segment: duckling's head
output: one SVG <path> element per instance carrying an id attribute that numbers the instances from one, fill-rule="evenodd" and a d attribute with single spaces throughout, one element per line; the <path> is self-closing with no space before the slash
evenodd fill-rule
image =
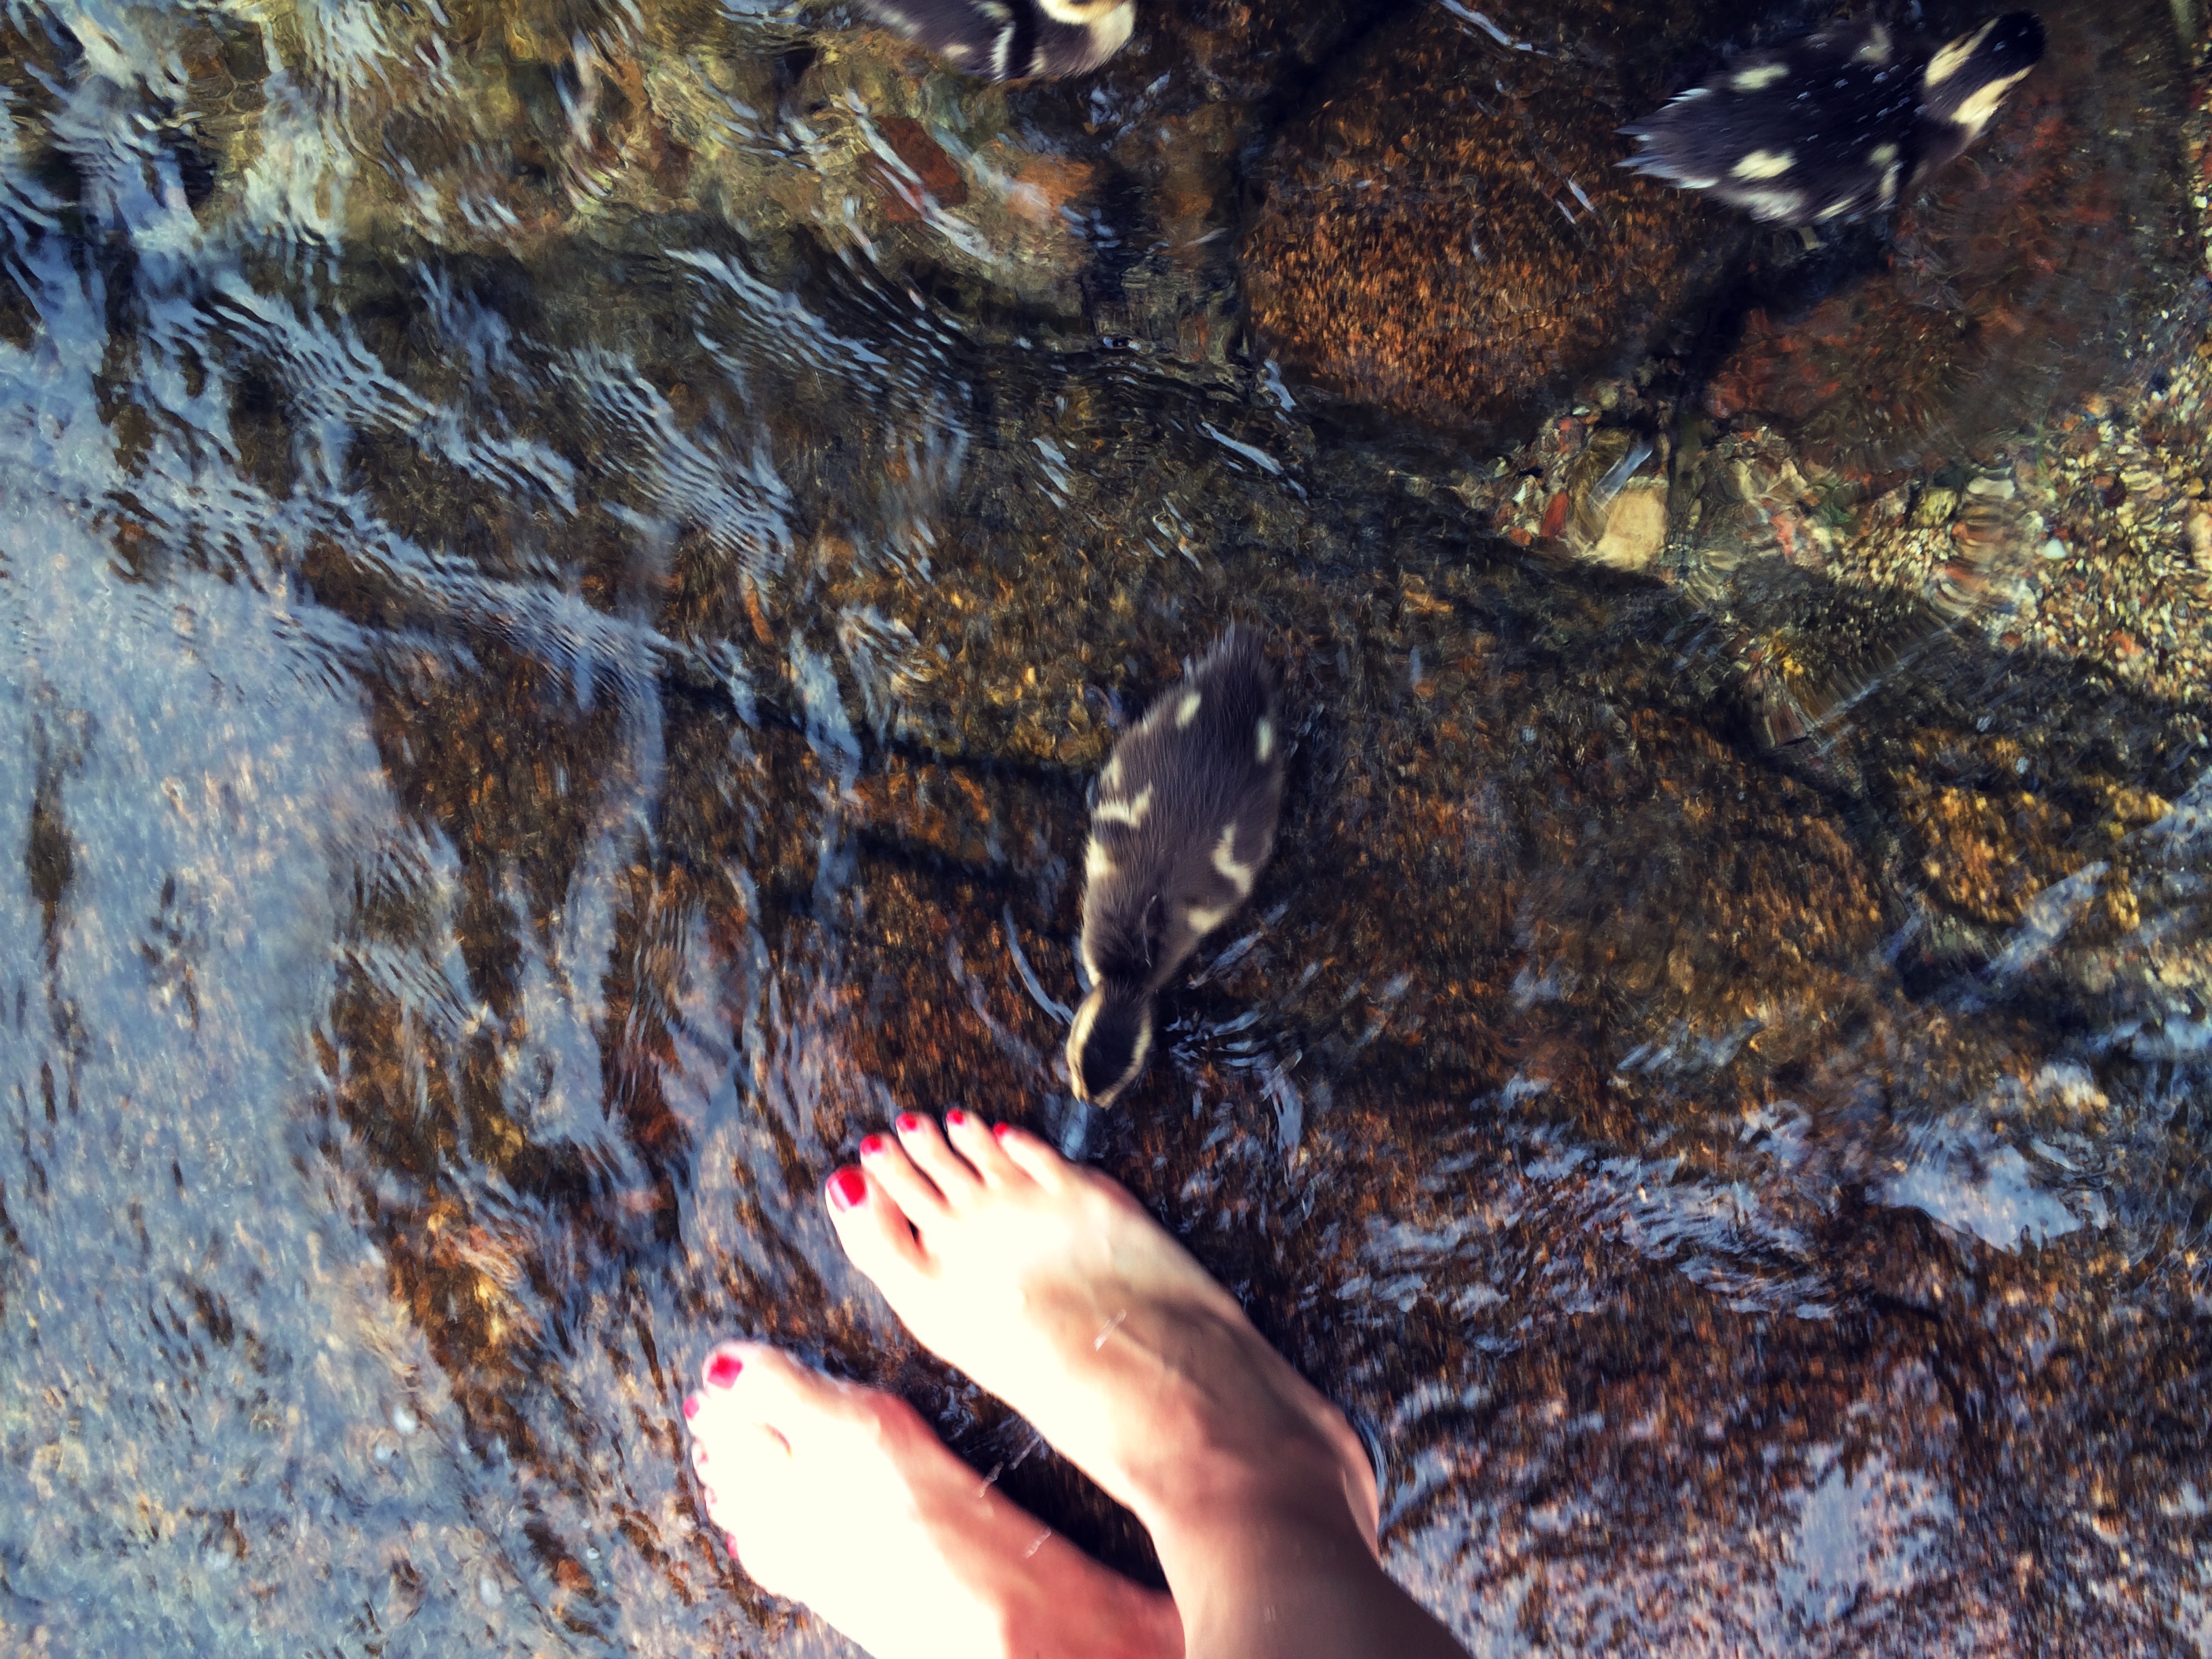
<path id="1" fill-rule="evenodd" d="M 1097 982 L 1077 1009 L 1065 1050 L 1074 1091 L 1078 1098 L 1104 1108 L 1140 1073 L 1153 1039 L 1151 999 L 1141 982 L 1108 975 Z"/>

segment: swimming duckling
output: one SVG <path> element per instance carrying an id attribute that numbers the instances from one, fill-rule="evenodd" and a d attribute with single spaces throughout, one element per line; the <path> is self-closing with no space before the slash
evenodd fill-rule
<path id="1" fill-rule="evenodd" d="M 1796 225 L 1845 220 L 1891 208 L 1921 179 L 1956 156 L 1982 134 L 2004 96 L 2040 59 L 2044 29 L 2034 15 L 2021 11 L 1995 18 L 1940 46 L 1905 37 L 1873 19 L 1838 22 L 1812 35 L 1735 58 L 1717 79 L 1680 94 L 1646 121 L 1620 130 L 1645 147 L 1623 165 L 1682 188 L 1706 191 L 1765 221 Z"/>
<path id="2" fill-rule="evenodd" d="M 1001 81 L 1033 76 L 1063 76 L 1087 72 L 1103 64 L 1126 43 L 1133 29 L 1133 0 L 867 0 L 872 10 L 888 25 L 942 57 L 960 71 Z"/>
<path id="3" fill-rule="evenodd" d="M 1098 782 L 1087 851 L 1081 949 L 1093 985 L 1075 1013 L 1066 1050 L 1077 1097 L 1106 1106 L 1139 1074 L 1152 1042 L 1152 999 L 1201 940 L 1243 904 L 1271 849 L 1283 788 L 1282 745 L 1276 709 L 1276 681 L 1255 633 L 1234 626 L 1118 743 Z"/>

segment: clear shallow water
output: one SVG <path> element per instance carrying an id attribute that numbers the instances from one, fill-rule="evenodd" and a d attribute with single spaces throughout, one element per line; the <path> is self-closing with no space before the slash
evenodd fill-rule
<path id="1" fill-rule="evenodd" d="M 908 1392 L 1022 1501 L 1138 1571 L 1141 1542 L 1000 1408 L 921 1359 L 841 1267 L 814 1193 L 890 1111 L 957 1103 L 1040 1124 L 1129 1181 L 1358 1421 L 1382 1457 L 1391 1562 L 1480 1651 L 2192 1651 L 2207 1635 L 2207 786 L 2191 651 L 2202 651 L 2203 319 L 2187 68 L 2166 8 L 2053 9 L 2083 51 L 2049 67 L 2090 148 L 1990 229 L 1937 190 L 1899 228 L 1903 259 L 1699 241 L 1723 277 L 1518 422 L 1463 429 L 1332 395 L 1249 331 L 1243 240 L 1347 63 L 1492 79 L 1544 146 L 1557 91 L 1479 30 L 1432 64 L 1437 20 L 1310 12 L 1162 16 L 1097 81 L 997 92 L 947 80 L 843 15 L 392 7 L 11 11 L 3 39 L 0 813 L 21 854 L 1 884 L 0 1391 L 0 1630 L 27 1652 L 834 1651 L 751 1592 L 710 1547 L 675 1459 L 675 1403 L 705 1342 L 742 1328 Z M 1170 1051 L 1110 1120 L 1081 1115 L 1058 1076 L 1087 786 L 1114 730 L 1231 615 L 1271 629 L 1300 729 L 1281 849 L 1253 905 L 1172 996 Z M 1617 421 L 1660 438 L 1670 491 L 1665 554 L 1627 575 L 1576 556 L 1586 430 Z M 1633 98 L 1702 70 L 1725 22 L 1589 9 L 1492 21 Z M 1837 344 L 1899 365 L 1899 316 L 1975 338 L 1930 391 L 1884 369 L 1875 413 L 1762 392 Z M 1974 285 L 1991 235 L 2043 252 L 2029 295 Z M 1567 253 L 1564 338 L 1614 326 Z M 1455 189 L 1480 195 L 1490 161 L 1437 133 Z M 2030 111 L 1992 154 L 2054 142 Z"/>

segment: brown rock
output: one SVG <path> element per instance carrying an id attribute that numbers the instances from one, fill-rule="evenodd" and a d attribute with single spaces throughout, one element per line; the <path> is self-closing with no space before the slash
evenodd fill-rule
<path id="1" fill-rule="evenodd" d="M 1510 421 L 1573 377 L 1620 362 L 1709 277 L 1737 237 L 1732 221 L 1686 194 L 1662 190 L 1619 168 L 1625 148 L 1613 131 L 1667 89 L 1630 75 L 1650 57 L 1622 48 L 1662 33 L 1663 13 L 1632 22 L 1601 50 L 1591 46 L 1612 21 L 1602 6 L 1537 14 L 1534 8 L 1492 9 L 1492 21 L 1534 49 L 1516 52 L 1438 7 L 1375 33 L 1345 64 L 1308 116 L 1292 123 L 1261 173 L 1266 198 L 1245 246 L 1245 289 L 1252 320 L 1267 350 L 1327 391 L 1448 428 Z"/>
<path id="2" fill-rule="evenodd" d="M 878 157 L 869 156 L 865 170 L 881 191 L 886 217 L 904 222 L 916 222 L 925 216 L 924 204 L 915 198 L 921 192 L 937 204 L 949 207 L 965 204 L 969 196 L 967 183 L 957 165 L 921 123 L 905 116 L 883 116 L 875 122 L 885 144 L 902 166 L 896 168 Z"/>

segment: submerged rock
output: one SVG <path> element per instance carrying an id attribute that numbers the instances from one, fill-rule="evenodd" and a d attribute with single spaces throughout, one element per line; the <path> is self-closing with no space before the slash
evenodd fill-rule
<path id="1" fill-rule="evenodd" d="M 1640 66 L 1668 35 L 1665 13 L 1617 23 L 1603 6 L 1538 15 L 1534 8 L 1497 9 L 1477 25 L 1438 7 L 1371 34 L 1326 85 L 1310 111 L 1291 124 L 1261 170 L 1261 202 L 1245 246 L 1244 291 L 1263 349 L 1326 391 L 1435 425 L 1459 428 L 1510 421 L 1577 376 L 1618 366 L 1715 276 L 1741 233 L 1724 213 L 1623 171 L 1616 129 L 1656 95 Z"/>

